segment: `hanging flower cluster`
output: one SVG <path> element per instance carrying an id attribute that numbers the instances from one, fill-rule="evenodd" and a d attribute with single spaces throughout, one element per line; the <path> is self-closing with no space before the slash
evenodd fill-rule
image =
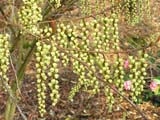
<path id="1" fill-rule="evenodd" d="M 78 84 L 75 85 L 71 90 L 69 94 L 69 98 L 68 96 L 69 100 L 71 100 L 72 102 L 74 95 L 75 97 L 75 94 L 79 91 L 83 84 L 84 85 L 86 89 L 87 87 L 85 83 L 88 81 L 89 81 L 86 77 L 86 70 L 84 65 L 80 63 L 81 62 L 73 59 L 72 61 L 73 63 L 73 72 L 79 75 Z M 72 53 L 74 57 L 79 58 L 82 60 L 83 58 L 87 59 L 87 58 L 83 56 L 87 54 L 84 54 L 86 53 L 82 54 L 78 51 L 74 50 L 75 48 L 79 50 L 81 50 L 81 47 L 86 47 L 84 46 L 80 46 L 80 44 L 78 40 L 77 42 L 77 37 L 76 32 L 75 34 L 72 30 L 70 35 L 72 36 L 71 39 L 72 37 L 70 44 L 71 46 L 69 47 L 73 48 L 73 51 L 70 52 Z"/>
<path id="2" fill-rule="evenodd" d="M 150 20 L 151 15 L 150 13 L 151 9 L 150 0 L 127 0 L 123 1 L 125 2 L 125 8 L 124 6 L 126 19 L 131 25 L 134 25 L 138 23 L 144 19 L 149 18 Z"/>
<path id="3" fill-rule="evenodd" d="M 147 54 L 143 54 L 143 52 L 139 52 L 139 57 L 137 58 L 135 58 L 132 56 L 129 57 L 129 65 L 130 71 L 129 78 L 131 81 L 132 86 L 131 88 L 131 92 L 132 90 L 131 94 L 133 101 L 137 102 L 135 101 L 137 101 L 137 96 L 138 98 L 139 94 L 140 96 L 144 88 L 145 83 L 145 79 L 144 81 L 146 75 L 147 75 L 146 71 L 147 65 L 146 60 L 148 56 Z"/>
<path id="4" fill-rule="evenodd" d="M 104 90 L 107 102 L 107 103 L 109 107 L 109 111 L 112 111 L 112 108 L 115 101 L 115 99 L 113 95 L 112 89 L 107 87 L 107 85 Z"/>
<path id="5" fill-rule="evenodd" d="M 105 51 L 109 51 L 110 49 L 111 40 L 112 36 L 111 25 L 112 27 L 111 19 L 107 18 L 108 17 L 104 17 L 99 20 L 95 20 L 91 23 L 93 30 L 92 36 L 93 38 L 93 45 L 96 51 L 101 51 L 101 50 Z"/>
<path id="6" fill-rule="evenodd" d="M 119 50 L 120 49 L 119 46 L 119 35 L 118 22 L 119 22 L 118 17 L 117 15 L 113 13 L 111 16 L 110 21 L 111 19 L 111 27 L 110 25 L 111 29 L 110 27 L 111 31 L 111 36 L 112 34 L 111 38 L 112 42 L 111 40 L 112 49 L 115 50 Z"/>
<path id="7" fill-rule="evenodd" d="M 40 30 L 41 36 L 40 35 L 41 40 L 39 40 L 36 44 L 37 48 L 36 53 L 36 67 L 37 75 L 36 73 L 37 82 L 37 86 L 38 100 L 40 116 L 43 117 L 43 116 L 46 111 L 45 107 L 45 103 L 47 88 L 47 82 L 51 92 L 50 94 L 50 97 L 52 101 L 52 105 L 55 106 L 58 101 L 60 96 L 59 93 L 59 91 L 58 76 L 59 78 L 57 66 L 59 59 L 59 52 L 56 47 L 55 38 L 52 34 L 52 29 L 47 27 L 44 27 L 46 28 Z M 50 38 L 52 39 L 49 39 Z"/>
<path id="8" fill-rule="evenodd" d="M 111 110 L 115 100 L 113 90 L 107 86 L 113 86 L 113 88 L 117 88 L 123 95 L 123 88 L 131 91 L 130 95 L 134 101 L 137 101 L 137 97 L 142 93 L 144 87 L 145 81 L 144 79 L 147 74 L 146 71 L 147 65 L 146 60 L 148 56 L 141 51 L 137 57 L 130 56 L 128 60 L 124 61 L 117 53 L 115 58 L 111 63 L 108 55 L 106 56 L 100 52 L 120 51 L 119 43 L 118 16 L 121 6 L 117 8 L 117 12 L 112 12 L 110 18 L 104 17 L 101 19 L 97 19 L 91 22 L 81 21 L 78 27 L 67 24 L 62 23 L 57 26 L 57 34 L 55 35 L 52 34 L 52 29 L 47 27 L 39 30 L 38 22 L 42 20 L 41 9 L 38 5 L 39 0 L 23 0 L 24 5 L 21 9 L 18 14 L 20 23 L 23 29 L 22 33 L 30 32 L 32 34 L 39 35 L 38 41 L 36 44 L 36 67 L 37 89 L 38 106 L 40 115 L 42 118 L 46 112 L 46 93 L 48 89 L 50 92 L 50 98 L 54 107 L 57 104 L 60 97 L 59 90 L 59 80 L 58 82 L 59 75 L 58 64 L 62 57 L 62 62 L 65 68 L 69 63 L 72 63 L 73 72 L 79 75 L 78 83 L 72 88 L 69 94 L 69 98 L 71 101 L 78 91 L 82 88 L 86 91 L 92 93 L 93 95 L 99 93 L 101 85 L 97 78 L 97 73 L 103 75 L 100 77 L 104 78 L 104 83 L 103 87 L 106 98 L 109 105 L 109 109 Z M 9 48 L 8 35 L 0 35 L 0 77 L 9 88 L 8 82 L 9 80 L 6 74 L 9 64 Z M 125 0 L 125 10 L 128 21 L 132 24 L 135 24 L 139 21 L 138 14 L 137 4 L 136 0 Z M 89 1 L 87 0 L 81 0 L 82 10 L 86 10 L 85 6 L 88 5 L 88 10 L 83 12 L 87 14 L 92 11 L 90 10 Z M 54 3 L 56 8 L 61 7 L 61 0 L 48 0 L 53 3 Z M 129 72 L 129 80 L 124 82 L 125 71 L 126 68 Z M 157 86 L 153 81 L 150 85 L 151 90 L 154 91 Z M 100 2 L 96 0 L 96 10 L 98 11 L 100 8 L 99 4 Z M 146 9 L 149 9 L 150 4 L 149 0 L 145 0 L 148 5 Z M 142 10 L 142 4 L 139 4 L 141 13 L 144 8 Z M 111 0 L 113 7 L 115 3 L 114 0 Z M 139 3 L 142 3 L 142 0 L 139 0 Z"/>
<path id="9" fill-rule="evenodd" d="M 38 41 L 36 44 L 37 48 L 36 55 L 36 68 L 37 74 L 36 72 L 37 84 L 37 92 L 39 108 L 40 116 L 43 117 L 43 116 L 46 111 L 45 106 L 46 92 L 47 88 L 46 84 L 47 78 L 47 72 L 46 74 L 48 67 L 49 64 L 50 66 L 50 61 L 51 57 L 49 55 L 50 45 L 45 44 L 44 42 Z"/>
<path id="10" fill-rule="evenodd" d="M 143 10 L 147 12 L 145 12 L 146 14 L 146 16 L 149 20 L 151 17 L 151 1 L 149 0 L 145 0 L 142 2 L 146 2 L 144 3 L 140 2 L 143 4 L 141 6 L 146 10 Z M 143 1 L 141 0 L 139 0 L 141 1 Z M 144 17 L 145 17 L 145 16 L 144 15 Z"/>
<path id="11" fill-rule="evenodd" d="M 59 46 L 62 48 L 66 49 L 70 47 L 69 42 L 70 44 L 70 42 L 67 35 L 68 32 L 68 31 L 72 31 L 72 29 L 70 25 L 66 26 L 65 24 L 61 23 L 62 24 L 58 24 L 57 29 L 58 34 L 57 34 L 56 38 L 59 43 Z M 68 65 L 69 61 L 69 57 L 67 56 L 68 52 L 67 50 L 66 53 L 62 52 L 61 51 L 62 62 L 65 67 Z"/>
<path id="12" fill-rule="evenodd" d="M 23 0 L 24 5 L 22 7 L 18 13 L 19 21 L 19 22 L 21 25 L 23 29 L 21 32 L 21 33 L 25 33 L 28 32 L 32 34 L 39 34 L 39 31 L 37 26 L 38 22 L 42 20 L 41 9 L 38 5 L 37 2 L 37 0 Z"/>
<path id="13" fill-rule="evenodd" d="M 107 41 L 108 40 L 104 38 L 106 37 L 101 35 L 103 35 L 103 34 L 101 30 L 100 29 L 101 24 L 100 24 L 98 20 L 94 20 L 92 23 L 93 33 L 92 34 L 94 39 L 93 42 L 95 49 L 96 47 L 96 51 L 97 51 L 104 48 L 101 47 L 103 46 L 101 45 Z M 104 30 L 105 32 L 105 28 L 103 28 Z M 104 41 L 105 39 L 106 41 Z"/>
<path id="14" fill-rule="evenodd" d="M 91 14 L 92 10 L 91 12 L 91 6 L 88 0 L 80 0 L 80 3 L 82 14 L 87 15 Z"/>
<path id="15" fill-rule="evenodd" d="M 53 41 L 51 41 L 51 52 L 50 50 L 51 54 L 50 52 L 51 60 L 51 64 L 48 75 L 49 75 L 50 79 L 49 83 L 48 84 L 50 88 L 51 91 L 50 96 L 50 97 L 52 101 L 52 105 L 55 106 L 57 103 L 60 97 L 59 90 L 59 86 L 58 77 L 59 79 L 58 68 L 59 56 L 59 52 L 56 46 L 56 41 L 55 36 L 52 36 Z"/>
<path id="16" fill-rule="evenodd" d="M 98 21 L 99 20 L 94 20 L 92 24 L 93 30 L 93 46 L 95 51 L 107 51 L 105 52 L 119 50 L 119 41 L 118 22 L 118 16 L 114 13 L 113 12 L 110 18 L 104 17 Z M 108 59 L 109 59 L 109 56 L 105 56 L 104 54 L 98 53 L 94 53 L 95 57 L 93 60 L 94 60 L 96 65 L 98 65 L 99 71 L 102 75 L 104 78 L 105 82 L 104 91 L 106 96 L 107 102 L 108 105 L 109 103 L 109 110 L 111 110 L 114 102 L 113 90 L 107 86 L 109 83 L 111 87 L 112 86 L 119 88 L 120 91 L 123 91 L 123 79 L 124 75 L 123 66 L 123 60 L 118 58 L 115 60 L 117 64 L 116 65 L 114 68 L 116 72 L 112 76 L 113 70 L 112 72 L 110 63 L 111 64 Z M 113 64 L 112 66 L 114 66 Z M 118 69 L 119 68 L 121 69 Z"/>
<path id="17" fill-rule="evenodd" d="M 9 83 L 7 82 L 9 82 L 9 78 L 7 77 L 7 73 L 9 66 L 9 54 L 10 56 L 9 47 L 10 49 L 9 42 L 9 35 L 7 34 L 0 34 L 0 79 L 3 84 L 4 84 L 4 88 L 7 92 L 8 89 L 10 89 Z"/>
<path id="18" fill-rule="evenodd" d="M 115 65 L 114 70 L 115 68 L 114 72 L 113 77 L 114 75 L 114 83 L 117 88 L 118 88 L 119 92 L 121 92 L 121 94 L 123 94 L 124 80 L 125 73 L 123 65 L 124 65 L 124 60 L 121 58 L 117 57 L 116 59 L 117 59 L 115 63 Z"/>
<path id="19" fill-rule="evenodd" d="M 125 13 L 127 21 L 132 25 L 133 25 L 137 23 L 138 23 L 139 20 L 138 15 L 137 2 L 136 0 L 125 0 L 125 12 L 127 13 Z"/>
<path id="20" fill-rule="evenodd" d="M 121 13 L 122 8 L 121 4 L 121 0 L 110 0 L 111 4 L 111 8 L 112 6 L 111 11 L 112 15 L 113 13 L 117 15 L 119 17 Z"/>
<path id="21" fill-rule="evenodd" d="M 93 30 L 92 29 L 93 33 L 92 34 L 94 47 L 95 51 L 106 51 L 106 52 L 114 50 L 118 50 L 120 49 L 119 46 L 119 39 L 118 22 L 118 16 L 114 13 L 112 13 L 110 18 L 104 17 L 103 17 L 99 20 L 95 20 L 91 23 Z"/>
<path id="22" fill-rule="evenodd" d="M 102 25 L 102 30 L 101 39 L 99 39 L 103 41 L 102 42 L 100 45 L 101 45 L 100 49 L 103 49 L 105 51 L 109 51 L 110 49 L 110 40 L 111 38 L 110 29 L 109 25 L 110 27 L 110 19 L 106 17 L 103 17 L 101 21 L 103 26 Z M 98 29 L 97 32 L 99 31 Z M 99 40 L 94 40 L 97 41 Z"/>
<path id="23" fill-rule="evenodd" d="M 95 94 L 99 92 L 99 83 L 97 79 L 94 74 L 96 71 L 96 69 L 94 63 L 95 63 L 94 58 L 95 60 L 94 56 L 93 56 L 90 54 L 86 52 L 87 53 L 82 53 L 84 52 L 80 53 L 80 56 L 82 56 L 82 59 L 81 60 L 85 62 L 86 64 L 87 62 L 88 68 L 89 66 L 92 70 L 92 71 L 90 70 L 88 71 L 86 77 L 89 79 L 85 81 L 84 82 L 84 86 L 85 84 L 86 88 L 89 86 L 93 87 L 93 89 L 91 91 L 92 94 Z M 90 28 L 91 24 L 88 22 L 83 21 L 80 23 L 81 39 L 81 44 L 80 42 L 81 50 L 84 51 L 89 51 L 90 49 L 89 31 L 91 30 Z"/>
<path id="24" fill-rule="evenodd" d="M 61 0 L 49 0 L 50 3 L 53 3 L 56 8 L 57 8 L 61 6 Z"/>
<path id="25" fill-rule="evenodd" d="M 113 97 L 114 91 L 113 92 L 112 88 L 109 88 L 109 84 L 115 88 L 115 86 L 113 82 L 113 80 L 111 68 L 108 60 L 105 60 L 101 58 L 100 60 L 99 58 L 97 62 L 96 62 L 98 66 L 100 69 L 100 71 L 99 72 L 103 75 L 105 83 L 104 81 L 104 85 L 105 84 L 104 88 L 104 92 L 106 97 L 106 102 L 108 106 L 109 104 L 109 111 L 113 110 L 112 109 L 112 107 L 114 103 L 114 95 Z"/>
<path id="26" fill-rule="evenodd" d="M 79 87 L 83 85 L 86 91 L 88 91 L 88 87 L 90 86 L 94 88 L 91 91 L 92 94 L 96 94 L 99 90 L 99 82 L 98 82 L 96 77 L 94 76 L 93 71 L 96 71 L 94 64 L 94 60 L 93 59 L 91 54 L 90 56 L 90 54 L 86 52 L 87 53 L 81 52 L 82 51 L 89 51 L 89 45 L 90 43 L 88 38 L 89 34 L 88 35 L 89 31 L 89 28 L 88 28 L 90 24 L 88 22 L 82 21 L 81 20 L 80 27 L 80 32 L 81 30 L 80 39 L 81 37 L 80 41 L 76 41 L 80 43 L 79 44 L 75 46 L 80 50 L 80 51 L 75 51 L 73 55 L 74 56 L 80 58 L 80 60 L 87 64 L 87 66 L 88 66 L 93 70 L 91 71 L 87 71 L 87 70 L 83 64 L 79 61 L 73 60 L 72 63 L 73 61 L 73 66 L 74 72 L 78 74 L 79 76 L 79 81 L 77 85 L 73 87 L 70 93 L 69 98 L 70 99 L 72 99 L 77 91 L 81 88 Z"/>
<path id="27" fill-rule="evenodd" d="M 91 2 L 88 0 L 79 0 L 78 5 L 80 5 L 80 9 L 82 14 L 85 15 L 91 15 L 93 13 L 97 13 L 97 15 L 95 17 L 99 18 L 98 17 L 98 12 L 99 13 L 105 10 L 106 8 L 107 3 L 108 5 L 108 1 L 106 0 L 101 0 L 103 1 L 99 0 L 94 0 Z"/>
<path id="28" fill-rule="evenodd" d="M 98 52 L 101 51 L 120 50 L 119 45 L 118 19 L 116 15 L 112 14 L 111 18 L 103 18 L 99 20 L 95 20 L 89 24 L 89 22 L 81 21 L 78 27 L 73 25 L 63 24 L 59 24 L 57 28 L 57 34 L 53 36 L 51 35 L 52 29 L 48 29 L 46 28 L 41 31 L 41 38 L 46 40 L 44 41 L 38 41 L 37 46 L 37 51 L 36 55 L 37 63 L 37 82 L 38 94 L 39 108 L 41 116 L 43 116 L 45 112 L 45 99 L 46 85 L 46 81 L 49 81 L 48 85 L 51 91 L 50 95 L 53 105 L 56 105 L 60 97 L 59 92 L 58 77 L 59 79 L 57 64 L 61 57 L 62 62 L 65 68 L 69 63 L 72 63 L 73 72 L 79 75 L 78 83 L 72 88 L 69 94 L 68 98 L 72 101 L 77 92 L 82 88 L 86 91 L 95 94 L 100 92 L 100 85 L 95 74 L 98 69 L 104 80 L 104 92 L 106 96 L 107 102 L 109 105 L 109 109 L 111 110 L 115 100 L 113 90 L 107 85 L 113 86 L 119 90 L 123 95 L 123 88 L 131 91 L 131 95 L 134 101 L 136 101 L 138 96 L 140 95 L 143 90 L 144 82 L 145 84 L 144 78 L 146 74 L 145 70 L 146 70 L 147 65 L 145 60 L 147 59 L 147 54 L 140 54 L 139 57 L 135 58 L 131 56 L 128 60 L 124 61 L 119 55 L 115 55 L 113 62 L 109 62 L 109 56 L 107 56 Z M 130 71 L 129 77 L 130 81 L 124 81 L 125 72 L 124 68 Z M 90 53 L 94 49 L 96 53 Z M 48 40 L 51 37 L 53 41 Z"/>

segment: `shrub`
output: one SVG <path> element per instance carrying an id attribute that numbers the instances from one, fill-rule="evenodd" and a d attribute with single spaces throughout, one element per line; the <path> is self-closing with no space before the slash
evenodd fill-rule
<path id="1" fill-rule="evenodd" d="M 136 102 L 143 91 L 146 83 L 145 78 L 147 75 L 148 59 L 149 57 L 146 51 L 142 48 L 137 50 L 133 53 L 122 50 L 119 29 L 120 18 L 124 10 L 127 22 L 133 26 L 143 21 L 145 15 L 150 17 L 150 4 L 149 0 L 145 0 L 146 5 L 143 5 L 142 0 L 137 1 L 135 0 L 123 0 L 119 2 L 112 0 L 109 15 L 101 14 L 101 8 L 104 8 L 106 1 L 102 2 L 103 3 L 96 2 L 96 14 L 93 18 L 86 20 L 85 17 L 76 23 L 71 22 L 62 22 L 54 23 L 56 27 L 52 29 L 46 21 L 47 16 L 51 19 L 50 10 L 52 14 L 52 8 L 49 4 L 54 5 L 53 10 L 60 10 L 65 6 L 74 4 L 74 1 L 68 0 L 67 2 L 58 0 L 49 0 L 49 3 L 36 0 L 23 0 L 23 4 L 18 13 L 18 24 L 20 24 L 19 33 L 13 38 L 17 40 L 12 45 L 12 50 L 10 54 L 10 43 L 9 38 L 13 36 L 6 34 L 0 34 L 0 76 L 2 79 L 2 83 L 11 90 L 7 91 L 17 99 L 16 91 L 21 87 L 26 66 L 31 59 L 32 54 L 35 53 L 35 61 L 37 85 L 37 94 L 39 113 L 42 118 L 46 112 L 46 105 L 47 91 L 49 91 L 50 98 L 54 107 L 57 104 L 60 98 L 59 81 L 59 71 L 58 64 L 62 64 L 64 68 L 71 64 L 73 68 L 73 72 L 79 76 L 77 84 L 71 88 L 68 98 L 69 100 L 73 101 L 74 97 L 81 89 L 93 95 L 104 92 L 106 99 L 106 104 L 109 105 L 109 109 L 111 112 L 116 97 L 125 98 L 125 88 L 133 101 Z M 18 46 L 17 59 L 14 64 L 17 65 L 16 72 L 17 79 L 20 84 L 15 85 L 16 81 L 14 81 L 14 84 L 9 85 L 9 79 L 7 76 L 7 71 L 12 63 L 9 62 L 10 56 L 16 49 L 13 49 L 16 45 Z M 6 120 L 12 120 L 16 106 L 10 96 L 6 109 Z M 91 15 L 93 11 L 89 1 L 80 0 L 81 8 L 84 15 Z M 151 84 L 152 89 L 156 84 Z M 53 19 L 51 23 L 53 27 Z M 13 103 L 15 107 L 11 107 Z M 144 9 L 147 12 L 143 13 Z M 87 3 L 87 6 L 84 4 Z"/>

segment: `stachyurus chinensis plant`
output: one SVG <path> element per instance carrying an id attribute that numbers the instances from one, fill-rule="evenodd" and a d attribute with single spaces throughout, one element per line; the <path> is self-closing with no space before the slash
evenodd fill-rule
<path id="1" fill-rule="evenodd" d="M 101 7 L 105 11 L 105 5 L 107 2 L 111 2 L 111 8 L 116 7 L 115 12 L 112 8 L 109 15 L 97 15 L 96 17 L 92 18 L 87 21 L 85 18 L 81 19 L 76 23 L 71 22 L 58 22 L 56 26 L 56 31 L 55 33 L 46 21 L 46 19 L 52 17 L 49 12 L 52 11 L 52 7 L 48 5 L 53 5 L 54 11 L 63 10 L 56 13 L 60 14 L 64 12 L 64 6 L 74 5 L 75 1 L 73 0 L 50 0 L 46 2 L 45 0 L 22 0 L 23 4 L 18 11 L 18 20 L 19 28 L 17 33 L 14 38 L 17 41 L 12 43 L 9 39 L 13 39 L 10 34 L 6 34 L 7 30 L 3 33 L 0 34 L 0 82 L 4 87 L 3 89 L 8 93 L 9 97 L 6 105 L 5 118 L 7 120 L 13 120 L 16 108 L 20 100 L 19 96 L 22 85 L 25 72 L 26 66 L 32 58 L 33 53 L 35 57 L 36 79 L 38 110 L 41 118 L 47 113 L 46 107 L 47 91 L 49 91 L 49 97 L 52 102 L 52 106 L 55 106 L 59 101 L 61 96 L 60 87 L 60 77 L 58 64 L 61 63 L 64 68 L 72 64 L 72 69 L 74 73 L 78 75 L 78 82 L 73 86 L 68 94 L 68 99 L 73 102 L 76 95 L 82 89 L 92 95 L 95 95 L 101 92 L 104 92 L 106 99 L 106 105 L 109 105 L 109 111 L 111 111 L 115 101 L 114 99 L 125 98 L 126 100 L 124 86 L 125 82 L 124 77 L 128 75 L 131 83 L 129 94 L 133 101 L 137 102 L 138 97 L 140 97 L 145 85 L 145 78 L 147 75 L 147 61 L 148 55 L 145 50 L 140 50 L 134 54 L 129 54 L 128 56 L 127 52 L 122 52 L 119 29 L 119 22 L 121 11 L 125 11 L 126 18 L 132 25 L 139 22 L 144 18 L 138 18 L 143 15 L 143 10 L 147 9 L 146 13 L 150 14 L 149 8 L 150 4 L 149 0 L 144 0 L 148 5 L 142 5 L 142 1 L 138 0 L 138 4 L 135 0 L 120 0 L 119 2 L 112 0 L 100 2 L 100 3 L 96 0 L 96 14 L 101 11 Z M 93 11 L 89 1 L 79 0 L 83 15 L 91 15 Z M 7 75 L 10 65 L 15 71 L 15 80 L 10 83 L 10 79 Z M 122 54 L 127 54 L 128 67 L 124 67 L 126 57 Z M 12 55 L 15 50 L 18 57 L 14 58 Z M 22 114 L 21 114 L 24 119 L 28 119 Z M 13 61 L 12 59 L 17 59 Z"/>

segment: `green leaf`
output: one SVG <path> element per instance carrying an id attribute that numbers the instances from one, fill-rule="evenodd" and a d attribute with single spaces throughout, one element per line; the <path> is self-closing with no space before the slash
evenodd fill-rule
<path id="1" fill-rule="evenodd" d="M 155 95 L 158 95 L 159 93 L 160 87 L 157 87 L 154 91 Z"/>
<path id="2" fill-rule="evenodd" d="M 157 77 L 152 80 L 158 84 L 160 84 L 160 76 Z"/>
<path id="3" fill-rule="evenodd" d="M 154 57 L 150 57 L 150 61 L 151 63 L 155 63 L 156 59 Z"/>
<path id="4" fill-rule="evenodd" d="M 29 42 L 26 42 L 23 46 L 24 49 L 27 49 L 32 46 L 31 45 Z"/>

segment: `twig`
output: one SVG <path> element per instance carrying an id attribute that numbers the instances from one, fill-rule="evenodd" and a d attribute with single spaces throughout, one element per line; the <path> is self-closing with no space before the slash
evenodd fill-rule
<path id="1" fill-rule="evenodd" d="M 9 22 L 9 21 L 4 12 L 2 8 L 0 6 L 0 11 L 6 21 Z M 15 32 L 13 28 L 9 23 L 8 25 L 14 36 L 15 38 Z"/>
<path id="2" fill-rule="evenodd" d="M 17 75 L 17 73 L 13 64 L 11 56 L 10 57 L 10 63 L 15 76 L 16 81 L 18 90 L 21 95 L 21 91 L 19 87 L 19 83 L 18 80 L 19 82 Z"/>

